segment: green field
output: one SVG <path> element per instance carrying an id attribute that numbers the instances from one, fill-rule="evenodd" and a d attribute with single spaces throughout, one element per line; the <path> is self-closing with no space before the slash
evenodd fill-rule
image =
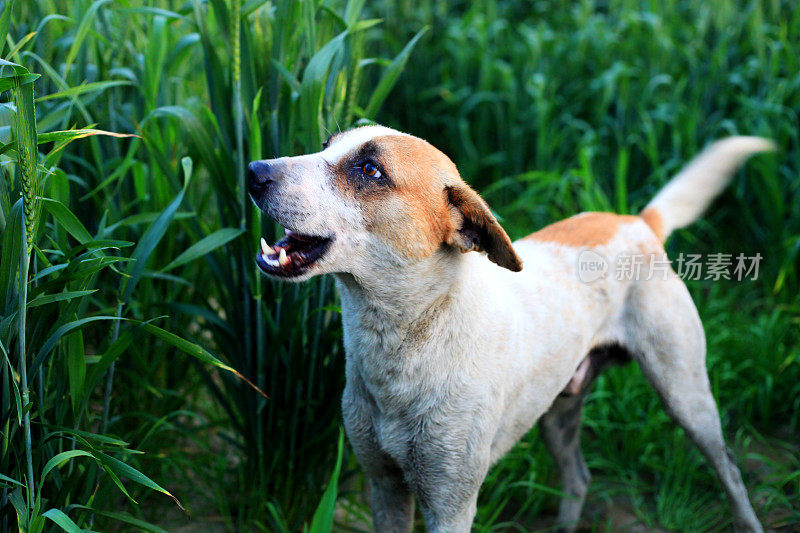
<path id="1" fill-rule="evenodd" d="M 700 222 L 670 237 L 668 253 L 762 254 L 758 280 L 688 281 L 706 329 L 709 373 L 727 437 L 763 525 L 778 531 L 800 531 L 800 10 L 790 1 L 705 2 L 638 0 L 530 1 L 336 0 L 4 0 L 0 25 L 0 290 L 0 531 L 368 531 L 364 477 L 342 433 L 339 400 L 345 379 L 338 301 L 328 277 L 298 286 L 270 282 L 259 275 L 254 260 L 259 238 L 281 231 L 252 205 L 243 188 L 247 161 L 316 151 L 329 133 L 373 120 L 427 139 L 454 159 L 466 181 L 484 195 L 513 239 L 584 209 L 636 213 L 677 170 L 711 141 L 734 133 L 774 138 L 778 151 L 752 159 Z M 582 526 L 591 531 L 728 531 L 732 526 L 720 485 L 682 431 L 673 426 L 637 367 L 612 368 L 599 378 L 587 400 L 581 438 L 593 477 Z M 491 471 L 481 491 L 475 531 L 532 531 L 552 527 L 559 495 L 555 469 L 535 430 Z"/>

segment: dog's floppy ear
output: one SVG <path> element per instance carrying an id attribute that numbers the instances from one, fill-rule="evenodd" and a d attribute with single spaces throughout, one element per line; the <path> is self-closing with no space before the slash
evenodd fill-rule
<path id="1" fill-rule="evenodd" d="M 519 272 L 522 268 L 522 262 L 515 252 L 508 236 L 491 212 L 487 204 L 475 191 L 465 184 L 445 187 L 445 194 L 450 207 L 453 229 L 446 239 L 447 243 L 458 248 L 464 253 L 473 250 L 486 252 L 491 261 L 514 272 Z"/>

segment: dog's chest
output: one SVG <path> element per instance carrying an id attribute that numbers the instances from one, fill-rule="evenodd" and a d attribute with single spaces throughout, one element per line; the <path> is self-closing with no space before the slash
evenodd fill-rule
<path id="1" fill-rule="evenodd" d="M 346 354 L 359 366 L 359 372 L 376 397 L 404 395 L 438 380 L 441 374 L 434 369 L 458 356 L 461 342 L 452 342 L 454 331 L 448 320 L 449 314 L 444 312 L 450 302 L 446 295 L 420 311 L 412 312 L 366 304 L 343 306 L 342 319 Z"/>
<path id="2" fill-rule="evenodd" d="M 448 389 L 447 376 L 433 370 L 438 367 L 435 362 L 444 359 L 445 355 L 440 344 L 432 342 L 429 338 L 409 338 L 409 335 L 390 328 L 384 330 L 379 326 L 375 330 L 361 327 L 350 335 L 345 331 L 345 343 L 347 356 L 366 390 L 384 415 L 399 416 L 404 418 L 417 416 L 439 400 Z"/>

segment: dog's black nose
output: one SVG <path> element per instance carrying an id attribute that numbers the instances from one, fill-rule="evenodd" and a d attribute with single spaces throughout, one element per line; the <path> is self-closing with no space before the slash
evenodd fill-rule
<path id="1" fill-rule="evenodd" d="M 248 186 L 251 192 L 255 192 L 263 190 L 274 178 L 270 164 L 264 161 L 254 161 L 249 164 L 248 169 Z"/>

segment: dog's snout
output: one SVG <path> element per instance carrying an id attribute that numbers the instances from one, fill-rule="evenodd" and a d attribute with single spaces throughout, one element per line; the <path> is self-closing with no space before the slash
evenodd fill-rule
<path id="1" fill-rule="evenodd" d="M 264 161 L 254 161 L 249 164 L 248 169 L 248 186 L 251 192 L 258 192 L 263 190 L 268 184 L 274 180 L 274 170 L 268 162 Z"/>

